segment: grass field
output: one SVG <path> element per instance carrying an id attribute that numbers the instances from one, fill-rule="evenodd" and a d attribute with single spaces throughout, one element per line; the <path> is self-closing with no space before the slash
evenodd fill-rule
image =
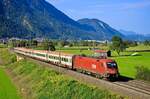
<path id="1" fill-rule="evenodd" d="M 19 95 L 17 93 L 16 88 L 13 84 L 8 76 L 7 74 L 6 76 L 6 74 L 2 68 L 0 66 L 0 99 L 21 99 Z"/>
<path id="2" fill-rule="evenodd" d="M 139 45 L 135 47 L 131 47 L 127 48 L 127 51 L 135 50 L 139 51 L 138 50 L 142 51 L 140 50 L 150 50 L 150 46 L 146 46 L 142 44 L 140 45 Z"/>
<path id="3" fill-rule="evenodd" d="M 7 45 L 1 44 L 0 42 L 0 48 L 7 48 Z"/>
<path id="4" fill-rule="evenodd" d="M 114 58 L 117 62 L 119 67 L 119 70 L 122 76 L 123 75 L 129 77 L 135 78 L 136 73 L 136 69 L 134 69 L 138 66 L 142 66 L 146 67 L 150 69 L 150 52 L 139 52 L 140 56 L 122 56 L 118 57 L 120 56 L 112 57 L 113 60 Z M 130 54 L 134 52 L 125 52 L 126 55 L 132 55 Z"/>

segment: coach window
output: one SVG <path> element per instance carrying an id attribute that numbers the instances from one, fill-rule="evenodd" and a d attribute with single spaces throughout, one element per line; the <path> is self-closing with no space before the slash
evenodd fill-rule
<path id="1" fill-rule="evenodd" d="M 57 57 L 57 60 L 59 60 L 59 57 Z"/>
<path id="2" fill-rule="evenodd" d="M 66 58 L 64 58 L 64 63 L 66 60 Z"/>
<path id="3" fill-rule="evenodd" d="M 66 62 L 66 58 L 64 58 L 64 62 Z"/>
<path id="4" fill-rule="evenodd" d="M 65 62 L 65 58 L 63 58 L 64 63 Z"/>
<path id="5" fill-rule="evenodd" d="M 68 62 L 68 59 L 66 57 L 66 62 Z"/>
<path id="6" fill-rule="evenodd" d="M 60 59 L 63 61 L 63 58 Z"/>

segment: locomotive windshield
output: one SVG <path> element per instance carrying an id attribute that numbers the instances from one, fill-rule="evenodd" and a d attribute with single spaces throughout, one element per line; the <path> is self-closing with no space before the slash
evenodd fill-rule
<path id="1" fill-rule="evenodd" d="M 117 68 L 117 64 L 114 62 L 108 62 L 107 65 L 108 68 Z"/>

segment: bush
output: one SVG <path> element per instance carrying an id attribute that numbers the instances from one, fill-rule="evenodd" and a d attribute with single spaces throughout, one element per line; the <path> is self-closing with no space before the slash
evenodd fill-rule
<path id="1" fill-rule="evenodd" d="M 136 79 L 144 80 L 149 81 L 150 81 L 150 75 L 149 77 L 150 73 L 150 69 L 147 68 L 143 66 L 140 66 L 136 67 L 137 72 L 136 75 Z"/>
<path id="2" fill-rule="evenodd" d="M 9 64 L 13 63 L 17 61 L 16 55 L 9 52 L 8 49 L 4 48 L 1 48 L 0 51 L 0 63 L 1 65 L 5 65 L 5 66 Z"/>
<path id="3" fill-rule="evenodd" d="M 7 48 L 7 45 L 5 44 L 0 44 L 0 48 Z"/>

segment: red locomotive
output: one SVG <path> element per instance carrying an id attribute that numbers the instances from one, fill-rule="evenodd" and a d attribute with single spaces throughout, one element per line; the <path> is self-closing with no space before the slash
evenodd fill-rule
<path id="1" fill-rule="evenodd" d="M 117 65 L 115 61 L 110 59 L 102 59 L 86 57 L 80 56 L 76 56 L 74 59 L 74 67 L 75 69 L 84 71 L 90 74 L 94 74 L 95 76 L 105 78 L 114 77 L 118 77 L 118 69 Z"/>
<path id="2" fill-rule="evenodd" d="M 14 48 L 14 51 L 17 53 L 21 54 L 34 58 L 44 61 L 54 64 L 64 67 L 74 70 L 75 70 L 88 73 L 89 74 L 95 75 L 96 77 L 103 78 L 117 78 L 119 74 L 117 64 L 114 60 L 110 59 L 103 59 L 91 57 L 80 56 L 78 55 L 68 54 L 64 53 L 54 52 L 45 51 L 37 50 L 22 48 Z"/>

